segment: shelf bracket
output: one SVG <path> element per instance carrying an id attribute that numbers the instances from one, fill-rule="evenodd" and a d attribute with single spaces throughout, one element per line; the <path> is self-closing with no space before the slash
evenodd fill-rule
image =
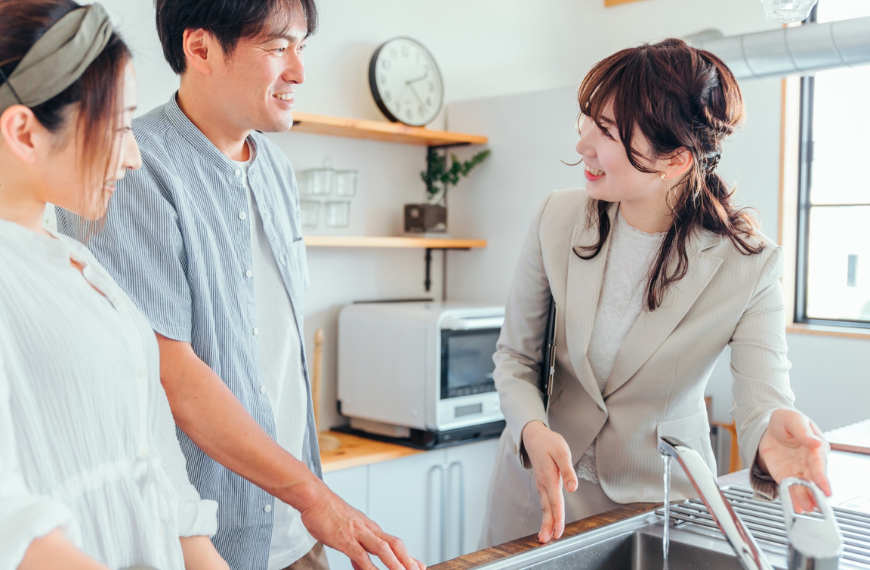
<path id="1" fill-rule="evenodd" d="M 431 274 L 432 248 L 426 248 L 425 255 L 425 262 L 426 266 L 425 271 L 425 279 L 424 283 L 426 292 L 429 292 L 431 289 Z"/>
<path id="2" fill-rule="evenodd" d="M 447 248 L 427 247 L 425 255 L 425 279 L 424 283 L 426 292 L 430 292 L 432 283 L 431 276 L 432 250 L 436 249 L 442 251 L 442 301 L 446 301 L 447 266 L 446 261 L 446 254 L 448 249 L 452 249 L 456 251 L 467 251 L 471 248 Z"/>

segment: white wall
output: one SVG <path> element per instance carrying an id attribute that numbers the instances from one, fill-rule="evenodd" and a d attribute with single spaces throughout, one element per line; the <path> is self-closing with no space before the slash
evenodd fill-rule
<path id="1" fill-rule="evenodd" d="M 307 79 L 296 95 L 298 111 L 361 118 L 381 119 L 367 88 L 368 59 L 376 46 L 395 35 L 408 35 L 426 44 L 438 62 L 445 79 L 447 103 L 492 97 L 492 104 L 476 105 L 489 120 L 485 126 L 468 114 L 474 103 L 451 104 L 433 126 L 448 125 L 491 136 L 494 153 L 451 197 L 451 233 L 458 237 L 483 237 L 491 241 L 487 250 L 449 253 L 450 298 L 503 300 L 515 259 L 514 252 L 533 208 L 549 189 L 576 186 L 579 172 L 557 162 L 573 158 L 575 102 L 570 96 L 592 63 L 617 49 L 648 40 L 685 35 L 713 26 L 730 35 L 775 27 L 763 19 L 758 0 L 650 0 L 604 9 L 602 0 L 544 0 L 532 3 L 515 0 L 468 0 L 435 3 L 416 0 L 320 0 L 321 30 L 311 39 L 307 53 Z M 326 331 L 324 421 L 330 426 L 343 421 L 334 411 L 336 314 L 341 305 L 352 300 L 423 296 L 423 250 L 308 250 L 312 284 L 306 304 L 306 340 L 310 347 L 314 329 L 321 327 Z M 350 227 L 342 233 L 385 235 L 400 233 L 401 204 L 422 198 L 423 188 L 418 173 L 426 164 L 422 148 L 290 133 L 272 136 L 299 170 L 319 165 L 328 156 L 335 166 L 360 170 L 360 193 L 353 203 Z M 762 213 L 764 231 L 775 236 L 779 103 L 778 83 L 746 85 L 747 98 L 752 100 L 749 125 L 736 139 L 721 168 L 741 181 L 740 194 Z M 154 27 L 153 0 L 101 0 L 134 50 L 140 86 L 140 114 L 165 102 L 177 87 L 177 80 L 163 60 Z M 804 342 L 802 355 L 819 363 L 812 374 L 857 352 L 862 344 L 829 339 L 795 339 Z M 435 255 L 432 296 L 440 296 L 440 262 Z M 855 374 L 835 366 L 829 375 L 848 384 Z M 815 391 L 804 395 L 795 357 L 798 400 L 815 398 Z M 717 415 L 727 414 L 727 395 L 717 398 Z M 838 415 L 822 427 L 839 426 Z"/>

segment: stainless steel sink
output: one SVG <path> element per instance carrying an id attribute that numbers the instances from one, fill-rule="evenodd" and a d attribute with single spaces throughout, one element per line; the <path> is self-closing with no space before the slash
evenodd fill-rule
<path id="1" fill-rule="evenodd" d="M 569 538 L 480 567 L 478 570 L 659 570 L 664 568 L 662 552 L 662 520 L 660 516 L 650 513 Z M 742 570 L 740 563 L 729 546 L 724 541 L 678 528 L 671 528 L 668 570 Z M 779 570 L 786 569 L 785 558 L 770 555 L 769 560 Z"/>
<path id="2" fill-rule="evenodd" d="M 658 570 L 664 567 L 662 557 L 662 533 L 663 519 L 660 511 L 632 518 L 576 536 L 568 538 L 482 566 L 477 570 Z M 672 505 L 668 570 L 742 570 L 740 563 L 700 500 Z M 724 490 L 725 496 L 756 537 L 768 561 L 778 570 L 787 569 L 784 519 L 779 504 L 752 500 L 751 491 L 737 487 Z M 840 570 L 870 570 L 870 516 L 835 508 L 838 523 L 846 538 L 845 550 L 840 563 Z"/>

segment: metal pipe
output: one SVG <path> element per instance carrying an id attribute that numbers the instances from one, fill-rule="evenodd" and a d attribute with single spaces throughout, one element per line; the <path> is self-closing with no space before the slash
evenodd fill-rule
<path id="1" fill-rule="evenodd" d="M 710 51 L 723 59 L 738 79 L 781 77 L 797 74 L 808 74 L 832 68 L 849 67 L 870 63 L 870 16 L 824 23 L 817 23 L 721 38 L 711 38 L 707 31 L 685 39 L 695 47 Z"/>

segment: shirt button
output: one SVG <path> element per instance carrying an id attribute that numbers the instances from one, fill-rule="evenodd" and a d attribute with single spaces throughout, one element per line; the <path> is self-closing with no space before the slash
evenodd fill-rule
<path id="1" fill-rule="evenodd" d="M 270 504 L 269 506 L 268 504 L 264 506 L 263 510 L 267 513 L 271 512 L 272 508 Z"/>
<path id="2" fill-rule="evenodd" d="M 245 273 L 245 277 L 249 278 L 252 277 L 252 271 L 250 270 L 246 270 Z"/>
<path id="3" fill-rule="evenodd" d="M 241 171 L 240 169 L 236 169 L 234 173 L 236 177 L 240 177 L 241 175 Z"/>
<path id="4" fill-rule="evenodd" d="M 266 387 L 261 385 L 259 388 L 259 390 L 261 394 L 266 392 Z"/>
<path id="5" fill-rule="evenodd" d="M 240 212 L 238 215 L 238 216 L 240 220 L 244 220 L 247 218 L 247 214 L 244 212 Z"/>
<path id="6" fill-rule="evenodd" d="M 253 335 L 256 336 L 258 335 L 258 328 L 256 327 L 254 327 L 252 331 Z"/>

